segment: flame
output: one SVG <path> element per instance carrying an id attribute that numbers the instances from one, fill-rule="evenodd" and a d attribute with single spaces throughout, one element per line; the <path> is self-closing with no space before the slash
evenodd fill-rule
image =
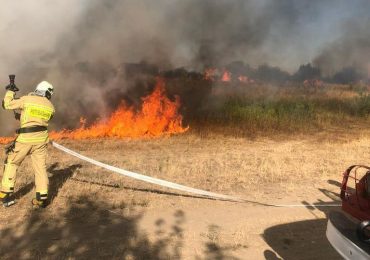
<path id="1" fill-rule="evenodd" d="M 140 111 L 137 111 L 132 107 L 127 106 L 124 102 L 111 114 L 109 118 L 97 122 L 86 128 L 86 120 L 83 118 L 80 119 L 80 127 L 74 130 L 63 130 L 58 132 L 54 131 L 50 133 L 51 139 L 56 140 L 67 138 L 77 140 L 107 137 L 114 138 L 128 138 L 155 137 L 186 132 L 190 127 L 182 127 L 182 117 L 178 112 L 180 105 L 179 97 L 176 97 L 175 101 L 171 101 L 166 95 L 165 90 L 165 84 L 163 79 L 157 79 L 157 83 L 153 92 L 142 99 L 143 103 Z M 13 138 L 0 138 L 0 143 L 6 143 Z"/>
<path id="2" fill-rule="evenodd" d="M 246 76 L 242 75 L 241 74 L 238 78 L 240 82 L 244 83 L 248 83 L 249 82 L 249 78 Z"/>
<path id="3" fill-rule="evenodd" d="M 216 68 L 207 68 L 206 70 L 205 68 L 203 75 L 204 79 L 210 81 L 214 81 L 218 80 L 222 82 L 231 82 L 232 80 L 232 73 L 229 71 L 225 69 L 222 70 L 223 72 L 221 75 L 220 71 L 222 71 L 220 69 Z M 241 74 L 240 73 L 238 77 L 235 77 L 235 79 L 237 78 L 239 82 L 247 84 L 250 83 L 254 83 L 255 81 L 247 76 Z M 238 76 L 236 75 L 235 75 L 233 76 Z"/>
<path id="4" fill-rule="evenodd" d="M 0 144 L 5 144 L 9 143 L 13 140 L 15 139 L 11 137 L 0 137 Z"/>
<path id="5" fill-rule="evenodd" d="M 204 73 L 204 78 L 205 80 L 214 81 L 217 73 L 217 69 L 215 68 L 209 68 L 205 70 Z"/>
<path id="6" fill-rule="evenodd" d="M 238 78 L 239 82 L 247 84 L 251 83 L 255 83 L 255 81 L 244 75 L 240 75 Z"/>
<path id="7" fill-rule="evenodd" d="M 231 80 L 231 73 L 229 71 L 225 70 L 222 76 L 221 81 L 224 82 L 230 82 Z"/>

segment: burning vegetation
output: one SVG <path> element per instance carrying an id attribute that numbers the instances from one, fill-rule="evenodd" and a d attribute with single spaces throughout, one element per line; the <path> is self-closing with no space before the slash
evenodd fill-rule
<path id="1" fill-rule="evenodd" d="M 85 118 L 80 118 L 80 127 L 74 130 L 68 130 L 54 131 L 49 134 L 52 140 L 64 139 L 72 139 L 77 140 L 84 139 L 109 137 L 110 138 L 149 138 L 186 132 L 189 128 L 182 125 L 182 117 L 179 113 L 180 101 L 178 97 L 173 101 L 167 97 L 165 89 L 165 83 L 163 79 L 158 78 L 153 92 L 149 95 L 142 98 L 142 104 L 141 108 L 138 112 L 132 107 L 123 102 L 119 106 L 108 118 L 100 120 L 87 127 Z M 0 139 L 0 143 L 8 143 L 12 138 L 5 137 Z"/>
<path id="2" fill-rule="evenodd" d="M 110 112 L 106 115 L 92 113 L 88 110 L 81 110 L 71 122 L 78 122 L 78 117 L 84 116 L 80 120 L 80 125 L 67 127 L 60 122 L 50 128 L 58 129 L 50 133 L 51 139 L 73 139 L 77 140 L 95 138 L 151 138 L 187 132 L 189 128 L 182 125 L 190 125 L 195 132 L 226 132 L 237 135 L 254 134 L 260 132 L 279 132 L 322 129 L 329 125 L 334 126 L 342 125 L 344 121 L 355 119 L 367 120 L 370 116 L 368 109 L 370 102 L 369 88 L 366 83 L 336 84 L 322 78 L 319 70 L 310 64 L 300 66 L 296 73 L 289 74 L 279 69 L 265 65 L 255 68 L 241 62 L 235 62 L 223 67 L 211 67 L 201 72 L 192 71 L 182 68 L 171 70 L 160 70 L 157 66 L 146 63 L 131 64 L 123 64 L 121 70 L 129 87 L 121 89 L 118 85 L 108 91 L 109 95 L 101 95 Z M 1 138 L 0 143 L 8 143 L 12 138 Z M 61 108 L 59 117 L 64 117 L 65 111 Z"/>
<path id="3" fill-rule="evenodd" d="M 51 139 L 57 139 L 65 138 L 72 139 L 82 139 L 108 137 L 115 138 L 132 138 L 155 137 L 172 134 L 182 133 L 188 130 L 189 127 L 182 127 L 182 117 L 179 113 L 180 101 L 178 97 L 172 102 L 166 95 L 165 88 L 165 83 L 163 79 L 158 78 L 154 91 L 149 95 L 142 98 L 142 106 L 140 111 L 136 111 L 133 107 L 127 106 L 124 102 L 111 114 L 109 118 L 101 120 L 88 127 L 85 126 L 85 120 L 81 118 L 81 126 L 75 130 L 63 130 L 59 132 L 51 132 Z"/>

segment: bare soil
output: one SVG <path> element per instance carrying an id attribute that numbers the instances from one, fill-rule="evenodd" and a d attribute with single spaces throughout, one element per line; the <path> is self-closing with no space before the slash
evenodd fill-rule
<path id="1" fill-rule="evenodd" d="M 52 201 L 47 209 L 33 211 L 30 202 L 34 195 L 33 174 L 30 162 L 27 158 L 19 170 L 16 190 L 17 204 L 9 208 L 0 208 L 0 259 L 328 259 L 341 259 L 325 238 L 327 212 L 336 208 L 322 207 L 277 208 L 254 203 L 236 203 L 201 198 L 133 180 L 90 165 L 49 147 L 48 171 L 50 175 Z M 319 203 L 323 205 L 337 203 L 341 174 L 349 165 L 357 163 L 366 164 L 370 150 L 370 139 L 366 133 L 353 136 L 342 134 L 335 135 L 297 136 L 293 138 L 236 138 L 218 135 L 203 137 L 188 133 L 177 136 L 152 140 L 110 140 L 62 141 L 63 145 L 100 161 L 119 167 L 186 185 L 219 193 L 234 195 L 263 203 L 276 204 L 304 204 Z"/>

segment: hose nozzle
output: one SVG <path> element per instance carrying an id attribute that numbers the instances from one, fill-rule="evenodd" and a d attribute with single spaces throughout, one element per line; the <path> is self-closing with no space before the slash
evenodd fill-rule
<path id="1" fill-rule="evenodd" d="M 12 74 L 10 75 L 9 76 L 10 84 L 14 84 L 15 82 L 15 76 L 16 75 Z"/>

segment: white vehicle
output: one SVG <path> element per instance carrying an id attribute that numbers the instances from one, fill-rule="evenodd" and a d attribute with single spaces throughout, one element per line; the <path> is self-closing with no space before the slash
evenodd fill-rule
<path id="1" fill-rule="evenodd" d="M 341 190 L 342 207 L 342 211 L 335 211 L 330 213 L 327 227 L 326 236 L 331 244 L 344 259 L 366 260 L 370 260 L 370 175 L 370 167 L 357 165 L 355 165 L 348 168 L 344 174 Z M 361 174 L 361 171 L 366 170 L 365 174 Z M 350 188 L 349 184 L 353 184 Z"/>

